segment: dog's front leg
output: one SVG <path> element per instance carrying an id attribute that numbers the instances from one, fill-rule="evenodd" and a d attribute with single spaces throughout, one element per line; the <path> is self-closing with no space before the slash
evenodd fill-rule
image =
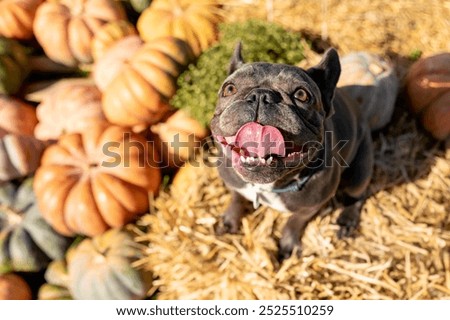
<path id="1" fill-rule="evenodd" d="M 344 208 L 337 219 L 337 223 L 340 227 L 337 234 L 339 239 L 352 236 L 358 227 L 360 223 L 361 209 L 363 205 L 364 201 L 363 195 L 359 198 L 353 198 L 347 195 L 345 195 L 343 200 Z"/>
<path id="2" fill-rule="evenodd" d="M 292 214 L 292 216 L 288 220 L 282 231 L 282 236 L 279 242 L 279 260 L 281 261 L 290 257 L 295 250 L 298 257 L 300 256 L 302 251 L 301 242 L 301 238 L 308 223 L 318 212 L 318 208 L 308 208 Z"/>
<path id="3" fill-rule="evenodd" d="M 242 195 L 235 191 L 232 191 L 232 196 L 231 201 L 228 207 L 224 213 L 222 217 L 222 221 L 223 227 L 217 232 L 220 234 L 226 233 L 230 233 L 234 234 L 238 233 L 241 225 L 241 221 L 243 217 L 246 213 L 246 203 L 248 202 Z"/>
<path id="4" fill-rule="evenodd" d="M 338 237 L 340 238 L 352 236 L 359 225 L 362 207 L 367 196 L 367 190 L 372 176 L 374 163 L 373 156 L 373 146 L 370 132 L 367 132 L 362 142 L 359 147 L 354 159 L 349 168 L 345 170 L 341 178 L 341 187 L 344 191 L 344 195 L 342 202 L 345 207 L 338 218 L 337 222 L 340 227 L 338 233 Z"/>

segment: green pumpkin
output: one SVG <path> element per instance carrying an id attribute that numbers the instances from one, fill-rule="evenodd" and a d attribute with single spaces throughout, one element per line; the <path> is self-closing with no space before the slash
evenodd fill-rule
<path id="1" fill-rule="evenodd" d="M 117 229 L 111 229 L 103 234 L 90 239 L 85 239 L 76 247 L 70 250 L 67 256 L 68 284 L 71 295 L 74 299 L 107 300 L 115 299 L 120 300 L 140 299 L 145 298 L 147 292 L 151 285 L 151 278 L 149 273 L 137 269 L 132 266 L 133 262 L 142 257 L 142 251 L 137 246 L 132 237 L 128 232 Z"/>
<path id="2" fill-rule="evenodd" d="M 378 55 L 366 52 L 354 52 L 340 58 L 341 70 L 341 74 L 337 85 L 339 88 L 338 92 L 343 92 L 361 105 L 359 110 L 367 110 L 369 126 L 373 130 L 379 130 L 390 122 L 393 113 L 398 91 L 400 84 L 396 74 L 394 66 L 387 60 Z M 384 111 L 381 118 L 379 110 L 381 107 Z"/>
<path id="3" fill-rule="evenodd" d="M 11 183 L 6 183 L 0 186 L 0 274 L 12 271 L 20 271 L 29 272 L 38 271 L 44 268 L 53 260 L 62 259 L 67 249 L 71 242 L 69 238 L 64 237 L 55 232 L 45 221 L 41 216 L 37 205 L 32 187 L 33 179 L 29 177 L 18 187 Z"/>
<path id="4" fill-rule="evenodd" d="M 134 10 L 139 13 L 140 13 L 146 9 L 148 7 L 149 7 L 152 1 L 153 0 L 129 0 L 130 3 L 133 9 Z"/>
<path id="5" fill-rule="evenodd" d="M 0 37 L 0 94 L 15 94 L 19 90 L 24 79 L 25 79 L 29 72 L 28 58 L 24 47 L 14 40 Z"/>

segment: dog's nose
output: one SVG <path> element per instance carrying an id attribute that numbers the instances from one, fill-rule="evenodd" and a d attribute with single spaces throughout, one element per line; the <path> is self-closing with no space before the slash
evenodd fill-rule
<path id="1" fill-rule="evenodd" d="M 255 104 L 260 106 L 270 104 L 277 103 L 281 101 L 281 95 L 278 93 L 271 90 L 263 89 L 253 89 L 246 97 L 246 101 L 251 104 Z"/>

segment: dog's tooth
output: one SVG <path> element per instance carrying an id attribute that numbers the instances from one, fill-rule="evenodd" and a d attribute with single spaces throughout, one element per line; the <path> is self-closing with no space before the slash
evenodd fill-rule
<path id="1" fill-rule="evenodd" d="M 259 158 L 259 161 L 263 166 L 266 162 L 267 161 L 263 158 Z"/>
<path id="2" fill-rule="evenodd" d="M 273 159 L 271 155 L 267 160 L 266 163 L 268 165 L 270 165 L 271 164 Z"/>
<path id="3" fill-rule="evenodd" d="M 241 155 L 240 158 L 241 162 L 245 163 L 246 162 L 246 158 L 245 157 Z"/>

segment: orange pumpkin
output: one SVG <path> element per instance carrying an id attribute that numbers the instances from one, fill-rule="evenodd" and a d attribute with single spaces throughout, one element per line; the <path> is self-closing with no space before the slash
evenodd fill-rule
<path id="1" fill-rule="evenodd" d="M 120 227 L 132 220 L 139 214 L 146 212 L 148 208 L 148 192 L 157 193 L 160 183 L 160 172 L 155 163 L 156 153 L 148 147 L 145 139 L 141 136 L 130 132 L 126 129 L 116 126 L 96 125 L 80 134 L 69 134 L 61 136 L 58 143 L 47 148 L 43 155 L 40 168 L 36 172 L 34 183 L 34 188 L 42 214 L 49 224 L 53 226 L 55 230 L 65 235 L 81 234 L 92 236 L 100 234 L 112 227 Z"/>
<path id="2" fill-rule="evenodd" d="M 28 285 L 19 275 L 11 274 L 6 274 L 0 275 L 0 300 L 30 300 L 32 297 L 31 289 Z"/>
<path id="3" fill-rule="evenodd" d="M 33 25 L 36 9 L 43 0 L 0 0 L 0 35 L 9 38 L 13 38 L 22 40 L 33 38 Z"/>
<path id="4" fill-rule="evenodd" d="M 93 124 L 107 122 L 102 110 L 101 97 L 101 93 L 93 83 L 83 83 L 76 80 L 63 80 L 53 86 L 44 97 L 42 101 L 37 108 L 37 117 L 39 121 L 35 129 L 35 135 L 38 139 L 45 140 L 56 140 L 61 135 L 67 133 L 80 133 L 90 128 Z"/>
<path id="5" fill-rule="evenodd" d="M 57 62 L 70 66 L 74 66 L 80 63 L 88 63 L 92 62 L 91 44 L 93 36 L 100 28 L 104 24 L 109 21 L 124 19 L 125 15 L 122 6 L 118 1 L 110 0 L 47 0 L 37 10 L 33 27 L 36 38 L 48 57 Z"/>
<path id="6" fill-rule="evenodd" d="M 9 180 L 25 176 L 34 172 L 39 164 L 41 154 L 44 148 L 44 144 L 40 141 L 34 138 L 33 132 L 37 122 L 35 111 L 33 107 L 17 99 L 11 97 L 0 95 L 0 182 Z"/>
<path id="7" fill-rule="evenodd" d="M 92 44 L 92 52 L 94 60 L 98 60 L 111 46 L 119 40 L 131 35 L 137 35 L 137 30 L 132 24 L 127 21 L 123 20 L 109 22 L 104 25 L 95 33 L 94 38 Z"/>
<path id="8" fill-rule="evenodd" d="M 413 64 L 410 69 L 406 78 L 406 86 L 411 106 L 414 113 L 419 114 L 423 125 L 436 139 L 445 139 L 450 136 L 450 53 L 443 53 L 422 59 Z"/>
<path id="9" fill-rule="evenodd" d="M 162 38 L 143 44 L 138 36 L 129 36 L 115 44 L 96 64 L 94 72 L 94 78 L 97 85 L 103 92 L 103 110 L 106 117 L 110 122 L 124 126 L 146 126 L 157 122 L 169 111 L 168 101 L 174 94 L 176 90 L 176 80 L 183 67 L 190 61 L 192 54 L 189 48 L 183 41 L 173 38 Z"/>
<path id="10" fill-rule="evenodd" d="M 152 41 L 160 37 L 172 36 L 186 41 L 191 47 L 196 56 L 208 48 L 217 38 L 216 26 L 221 19 L 221 13 L 217 0 L 204 0 L 200 1 L 182 0 L 154 0 L 148 8 L 144 10 L 137 22 L 137 27 L 140 35 L 146 41 Z"/>
<path id="11" fill-rule="evenodd" d="M 160 145 L 162 157 L 165 161 L 164 162 L 172 166 L 180 166 L 187 160 L 193 157 L 199 150 L 201 146 L 201 140 L 207 136 L 208 132 L 198 121 L 188 116 L 184 110 L 178 110 L 165 121 L 152 126 L 151 131 L 158 136 L 161 141 L 161 145 Z"/>

